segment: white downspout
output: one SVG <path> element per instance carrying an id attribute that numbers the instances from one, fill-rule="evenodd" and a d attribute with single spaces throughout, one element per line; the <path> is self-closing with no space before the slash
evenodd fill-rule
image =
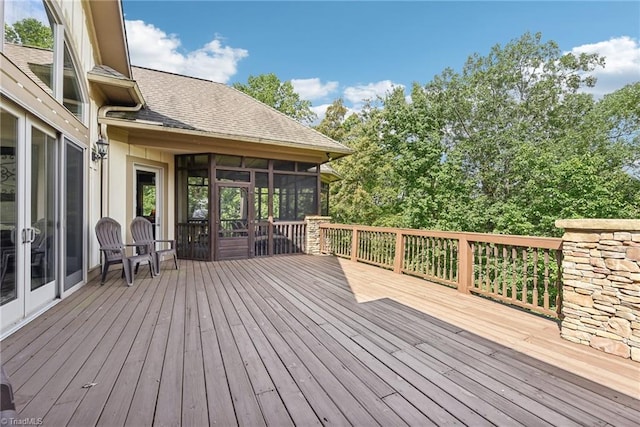
<path id="1" fill-rule="evenodd" d="M 114 106 L 106 105 L 99 108 L 98 111 L 99 136 L 109 141 L 107 133 L 107 124 L 103 123 L 100 123 L 101 119 L 106 119 L 108 113 L 112 111 L 127 112 L 137 112 L 143 107 L 143 103 L 139 103 L 132 107 L 120 106 Z M 104 217 L 104 211 L 109 212 L 109 189 L 108 182 L 109 184 L 108 173 L 105 180 L 104 167 L 104 162 L 109 160 L 109 156 L 101 161 L 100 170 L 100 217 Z"/>

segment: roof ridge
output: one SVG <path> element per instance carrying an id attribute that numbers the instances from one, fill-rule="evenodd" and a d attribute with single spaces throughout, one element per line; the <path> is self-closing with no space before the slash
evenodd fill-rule
<path id="1" fill-rule="evenodd" d="M 182 77 L 190 79 L 202 81 L 219 85 L 228 86 L 227 84 L 199 77 L 191 76 L 174 72 L 173 72 L 146 67 L 134 65 L 132 65 L 132 68 L 136 68 L 144 70 L 156 72 L 175 76 Z"/>

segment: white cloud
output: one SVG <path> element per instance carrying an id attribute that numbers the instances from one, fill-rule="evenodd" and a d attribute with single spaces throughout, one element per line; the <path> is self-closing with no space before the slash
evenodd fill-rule
<path id="1" fill-rule="evenodd" d="M 135 65 L 207 79 L 222 83 L 226 83 L 237 71 L 237 65 L 240 60 L 248 56 L 248 50 L 223 45 L 221 40 L 217 37 L 199 49 L 190 52 L 182 53 L 179 49 L 182 43 L 176 34 L 167 34 L 159 28 L 140 20 L 125 21 L 131 61 Z"/>
<path id="2" fill-rule="evenodd" d="M 311 100 L 324 98 L 335 91 L 338 87 L 338 81 L 329 81 L 323 84 L 319 78 L 310 78 L 308 79 L 292 79 L 291 82 L 295 92 L 299 94 L 302 99 Z"/>
<path id="3" fill-rule="evenodd" d="M 312 106 L 310 109 L 316 114 L 316 118 L 311 124 L 311 126 L 315 126 L 319 124 L 324 118 L 326 116 L 326 112 L 328 108 L 331 104 L 321 104 L 323 105 Z"/>
<path id="4" fill-rule="evenodd" d="M 592 93 L 596 96 L 601 96 L 619 89 L 627 84 L 640 81 L 640 43 L 636 40 L 628 36 L 624 36 L 592 44 L 587 44 L 575 47 L 570 52 L 575 54 L 586 53 L 596 53 L 605 57 L 605 68 L 599 68 L 590 74 L 597 76 L 597 85 L 593 88 L 588 88 L 587 92 Z"/>
<path id="5" fill-rule="evenodd" d="M 348 87 L 345 89 L 344 94 L 345 99 L 353 104 L 360 105 L 367 100 L 375 100 L 377 96 L 383 96 L 397 87 L 404 87 L 404 85 L 398 84 L 388 80 L 382 80 L 384 81 L 375 82 L 364 85 L 360 85 Z"/>
<path id="6" fill-rule="evenodd" d="M 4 15 L 5 22 L 12 24 L 26 18 L 35 18 L 49 27 L 49 21 L 42 0 L 9 0 L 4 2 Z"/>

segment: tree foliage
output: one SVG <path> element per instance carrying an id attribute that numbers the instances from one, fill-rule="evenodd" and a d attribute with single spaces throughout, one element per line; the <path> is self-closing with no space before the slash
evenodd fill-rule
<path id="1" fill-rule="evenodd" d="M 27 46 L 44 48 L 45 49 L 53 49 L 53 34 L 51 28 L 35 18 L 25 18 L 10 25 L 5 23 L 4 28 L 4 37 L 7 42 Z"/>
<path id="2" fill-rule="evenodd" d="M 233 83 L 233 87 L 270 106 L 302 123 L 310 123 L 316 119 L 316 115 L 311 109 L 311 102 L 307 100 L 303 100 L 294 90 L 292 83 L 289 81 L 282 82 L 275 74 L 270 73 L 256 76 L 250 75 L 246 84 L 240 83 Z"/>
<path id="3" fill-rule="evenodd" d="M 424 85 L 414 83 L 408 100 L 403 89 L 395 89 L 384 98 L 381 107 L 362 114 L 358 125 L 338 132 L 333 124 L 325 133 L 339 137 L 345 132 L 344 141 L 357 150 L 356 154 L 343 162 L 348 167 L 340 170 L 348 178 L 336 186 L 333 216 L 342 221 L 427 228 L 520 234 L 554 235 L 560 232 L 554 225 L 555 219 L 581 217 L 640 218 L 640 82 L 630 85 L 599 100 L 579 90 L 596 84 L 591 72 L 604 65 L 604 59 L 596 55 L 563 54 L 553 41 L 543 42 L 540 34 L 527 34 L 503 46 L 495 45 L 486 56 L 472 55 L 459 73 L 449 68 Z M 358 192 L 351 175 L 362 173 L 361 187 L 368 190 L 366 199 Z"/>

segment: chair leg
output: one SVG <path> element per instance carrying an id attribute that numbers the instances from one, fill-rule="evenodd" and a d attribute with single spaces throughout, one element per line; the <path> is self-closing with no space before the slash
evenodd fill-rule
<path id="1" fill-rule="evenodd" d="M 158 254 L 157 252 L 153 254 L 153 258 L 155 274 L 158 275 L 160 274 L 160 270 L 161 260 L 160 254 Z"/>
<path id="2" fill-rule="evenodd" d="M 108 270 L 108 267 L 109 265 L 106 261 L 103 265 L 102 272 L 101 281 L 101 285 L 103 285 L 105 281 Z"/>
<path id="3" fill-rule="evenodd" d="M 153 265 L 158 261 L 154 261 L 154 258 L 156 257 L 150 257 L 149 263 L 150 273 L 152 278 L 160 274 L 157 272 L 159 269 L 159 264 L 157 268 L 156 265 Z"/>
<path id="4" fill-rule="evenodd" d="M 177 257 L 175 253 L 174 252 L 173 256 L 175 268 L 178 269 Z"/>
<path id="5" fill-rule="evenodd" d="M 132 262 L 128 259 L 123 259 L 123 269 L 125 276 L 128 287 L 133 285 L 133 267 Z"/>

